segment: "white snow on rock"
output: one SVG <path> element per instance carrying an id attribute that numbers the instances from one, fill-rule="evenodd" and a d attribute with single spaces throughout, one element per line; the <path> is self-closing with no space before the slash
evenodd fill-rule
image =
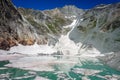
<path id="1" fill-rule="evenodd" d="M 67 35 L 61 35 L 61 37 L 60 37 L 58 42 L 56 43 L 55 48 L 59 51 L 60 51 L 65 55 L 74 55 L 78 53 L 78 49 L 79 49 L 73 41 L 69 39 L 69 34 L 71 31 L 69 31 Z M 70 25 L 64 26 L 62 27 L 67 28 L 73 28 L 71 30 L 77 25 L 77 19 L 73 20 L 73 21 Z"/>
<path id="2" fill-rule="evenodd" d="M 67 28 L 71 28 L 76 25 L 76 21 L 78 21 L 76 19 L 74 20 L 73 21 L 70 25 L 64 26 L 62 27 Z"/>
<path id="3" fill-rule="evenodd" d="M 68 19 L 75 18 L 77 17 L 75 15 L 71 16 L 66 16 L 64 17 Z"/>
<path id="4" fill-rule="evenodd" d="M 56 51 L 60 51 L 63 55 L 75 55 L 79 54 L 83 56 L 87 56 L 86 55 L 91 57 L 95 57 L 101 54 L 100 53 L 96 48 L 95 50 L 94 46 L 92 49 L 84 48 L 84 49 L 80 47 L 84 45 L 80 42 L 76 44 L 73 40 L 70 39 L 70 35 L 71 33 L 74 34 L 77 32 L 75 31 L 74 31 L 76 27 L 77 26 L 79 26 L 77 25 L 81 23 L 79 22 L 84 20 L 82 19 L 74 19 L 72 23 L 70 25 L 64 26 L 62 27 L 67 28 L 71 28 L 71 29 L 68 33 L 67 35 L 61 35 L 61 36 L 58 41 L 54 47 L 46 45 L 39 45 L 35 43 L 35 44 L 30 46 L 26 45 L 26 46 L 19 44 L 18 45 L 18 46 L 11 47 L 9 51 L 0 50 L 0 54 L 14 53 L 18 53 L 30 55 L 46 54 L 52 54 L 58 52 Z M 80 35 L 76 35 L 76 40 L 77 38 L 77 36 L 81 36 Z"/>
<path id="5" fill-rule="evenodd" d="M 74 42 L 70 40 L 68 36 L 64 35 L 66 36 L 62 35 L 59 40 L 60 41 L 56 44 L 55 48 L 60 51 L 65 55 L 74 55 L 78 53 L 78 49 L 79 49 Z"/>
<path id="6" fill-rule="evenodd" d="M 62 27 L 67 28 L 72 28 L 68 33 L 67 35 L 61 35 L 61 37 L 60 37 L 58 42 L 56 43 L 55 48 L 56 49 L 65 55 L 73 55 L 80 54 L 82 56 L 86 56 L 95 57 L 101 55 L 99 51 L 95 48 L 93 47 L 90 49 L 86 47 L 87 48 L 83 48 L 81 47 L 85 45 L 80 42 L 76 44 L 73 40 L 71 40 L 69 36 L 71 33 L 74 34 L 77 32 L 73 30 L 75 30 L 74 27 L 75 29 L 77 25 L 78 27 L 78 23 L 79 25 L 82 20 L 83 22 L 83 19 L 78 20 L 80 19 L 76 19 L 74 20 L 73 21 L 70 25 L 64 26 Z M 77 38 L 78 40 L 77 36 L 81 36 L 79 35 L 80 34 L 76 35 L 76 40 Z"/>

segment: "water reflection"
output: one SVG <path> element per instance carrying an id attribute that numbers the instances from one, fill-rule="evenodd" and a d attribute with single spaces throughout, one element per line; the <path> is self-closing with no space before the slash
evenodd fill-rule
<path id="1" fill-rule="evenodd" d="M 31 57 L 33 56 L 25 57 L 13 60 L 10 60 L 10 64 L 8 64 L 5 66 L 19 68 L 27 70 L 43 71 L 53 71 L 58 70 L 66 72 L 69 72 L 72 67 L 74 67 L 74 65 L 78 63 L 78 58 L 66 56 L 37 56 L 39 57 L 35 56 L 33 57 Z"/>
<path id="2" fill-rule="evenodd" d="M 20 80 L 18 79 L 27 80 L 41 80 L 39 79 L 46 80 L 63 80 L 67 79 L 65 80 L 109 80 L 107 79 L 111 80 L 115 79 L 116 80 L 120 79 L 120 72 L 110 68 L 104 65 L 95 58 L 88 57 L 84 57 L 68 56 L 62 56 L 59 55 L 55 56 L 27 56 L 20 58 L 8 61 L 1 61 L 0 64 L 0 79 L 4 79 L 8 78 L 13 80 L 15 79 Z"/>

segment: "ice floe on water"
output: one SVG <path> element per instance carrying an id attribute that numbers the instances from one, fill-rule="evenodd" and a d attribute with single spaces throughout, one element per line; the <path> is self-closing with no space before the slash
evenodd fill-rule
<path id="1" fill-rule="evenodd" d="M 102 70 L 98 70 L 86 69 L 78 68 L 74 68 L 72 71 L 78 74 L 81 74 L 86 76 L 93 75 L 97 74 L 98 73 L 102 72 Z"/>
<path id="2" fill-rule="evenodd" d="M 10 73 L 5 73 L 7 74 L 0 74 L 0 80 L 8 80 L 10 75 Z"/>
<path id="3" fill-rule="evenodd" d="M 16 77 L 12 80 L 18 80 L 27 78 L 34 77 L 34 75 L 30 75 L 28 76 L 24 76 Z"/>
<path id="4" fill-rule="evenodd" d="M 19 68 L 27 70 L 42 71 L 54 71 L 54 69 L 55 71 L 54 66 L 58 66 L 58 70 L 59 69 L 65 72 L 68 72 L 72 66 L 73 67 L 76 63 L 77 64 L 78 59 L 77 58 L 73 58 L 65 57 L 59 59 L 55 57 L 51 56 L 38 56 L 34 57 L 36 56 L 32 57 L 33 56 L 29 57 L 31 56 L 27 57 L 22 57 L 24 58 L 10 60 L 10 63 L 4 66 L 11 67 Z M 58 57 L 60 57 L 59 55 Z"/>
<path id="5" fill-rule="evenodd" d="M 45 77 L 35 76 L 37 77 L 33 80 L 49 80 L 51 79 L 43 78 Z"/>
<path id="6" fill-rule="evenodd" d="M 55 67 L 61 71 L 65 72 L 66 73 L 70 71 L 72 67 L 73 67 L 77 64 L 79 64 L 80 67 L 80 65 L 82 66 L 84 62 L 86 62 L 88 60 L 94 60 L 94 62 L 98 62 L 98 60 L 96 59 L 85 57 L 87 58 L 81 58 L 73 56 L 54 56 L 56 57 L 52 56 L 24 56 L 26 57 L 15 59 L 9 60 L 10 63 L 5 65 L 5 66 L 10 67 L 18 68 L 26 70 L 41 71 L 54 71 L 56 70 Z"/>
<path id="7" fill-rule="evenodd" d="M 106 80 L 120 80 L 120 75 L 106 75 L 104 76 L 98 75 L 95 76 L 102 78 Z"/>
<path id="8" fill-rule="evenodd" d="M 0 70 L 9 69 L 5 67 L 4 67 L 0 67 Z"/>
<path id="9" fill-rule="evenodd" d="M 1 66 L 1 70 L 5 70 L 10 68 L 14 68 L 21 69 L 27 71 L 25 70 L 29 71 L 20 76 L 16 76 L 13 78 L 11 79 L 22 79 L 35 78 L 32 80 L 53 80 L 74 80 L 78 79 L 83 80 L 94 80 L 90 78 L 92 77 L 96 77 L 105 80 L 119 80 L 120 78 L 120 76 L 116 74 L 112 73 L 111 70 L 107 70 L 106 67 L 95 58 L 93 57 L 84 57 L 68 56 L 61 55 L 55 56 L 28 56 L 28 55 L 21 58 L 10 60 L 8 61 L 10 62 L 4 65 L 5 67 L 6 68 L 2 67 Z M 4 77 L 6 76 L 10 77 L 10 74 L 1 74 L 2 78 L 6 78 Z M 49 76 L 53 76 L 53 75 L 58 78 L 56 79 L 55 79 Z M 18 73 L 16 73 L 17 71 L 15 71 L 16 75 Z M 76 75 L 76 77 L 72 77 L 75 75 Z M 103 75 L 100 74 L 103 73 Z M 98 80 L 96 78 L 94 79 Z M 17 70 L 19 71 L 21 70 Z M 72 76 L 71 74 L 72 72 Z M 100 66 L 102 67 L 99 67 Z M 40 74 L 42 75 L 39 75 Z"/>
<path id="10" fill-rule="evenodd" d="M 21 58 L 25 56 L 26 55 L 17 54 L 13 54 L 9 55 L 5 54 L 4 55 L 0 55 L 0 61 L 12 60 Z"/>
<path id="11" fill-rule="evenodd" d="M 27 70 L 41 71 L 54 71 L 53 67 L 52 67 L 54 59 L 55 58 L 49 57 L 45 57 L 41 56 L 43 57 L 26 57 L 15 60 L 10 60 L 10 64 L 5 65 L 5 66 L 19 68 Z"/>

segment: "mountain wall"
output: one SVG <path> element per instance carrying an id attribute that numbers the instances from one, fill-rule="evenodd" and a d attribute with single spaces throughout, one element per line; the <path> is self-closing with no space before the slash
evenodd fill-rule
<path id="1" fill-rule="evenodd" d="M 61 34 L 67 34 L 65 33 L 69 31 L 67 29 L 63 29 L 63 26 L 70 24 L 72 22 L 72 18 L 65 18 L 66 14 L 61 11 L 62 9 L 63 8 L 59 9 L 47 10 L 43 11 L 28 9 L 21 8 L 17 8 L 12 4 L 11 0 L 1 0 L 0 3 L 0 10 L 1 8 L 0 15 L 0 49 L 9 50 L 10 48 L 11 47 L 19 44 L 28 45 L 33 45 L 36 41 L 39 44 L 47 44 L 49 42 L 54 41 L 54 45 L 55 44 L 57 39 L 58 39 Z M 69 10 L 74 8 L 75 9 L 77 8 L 75 7 L 71 8 L 70 7 Z M 68 16 L 72 16 L 72 13 L 71 15 Z"/>
<path id="2" fill-rule="evenodd" d="M 87 51 L 89 49 L 96 48 L 100 53 L 106 55 L 102 57 L 97 57 L 101 60 L 106 64 L 118 70 L 120 70 L 120 38 L 120 3 L 116 3 L 116 4 L 103 5 L 99 5 L 95 7 L 92 9 L 88 10 L 84 13 L 80 19 L 81 20 L 83 21 L 79 22 L 79 25 L 74 28 L 71 32 L 69 36 L 71 40 L 72 40 L 77 44 L 82 43 L 82 46 L 80 46 L 79 53 L 77 54 L 84 54 L 82 53 L 81 53 L 81 49 L 85 49 Z"/>
<path id="3" fill-rule="evenodd" d="M 89 10 L 84 13 L 80 19 L 83 21 L 79 22 L 79 25 L 74 28 L 72 32 L 71 32 L 69 36 L 71 40 L 72 40 L 76 43 L 82 42 L 84 46 L 93 46 L 97 49 L 102 53 L 116 52 L 120 51 L 120 3 L 116 3 L 118 4 L 101 5 L 97 6 L 92 9 Z"/>

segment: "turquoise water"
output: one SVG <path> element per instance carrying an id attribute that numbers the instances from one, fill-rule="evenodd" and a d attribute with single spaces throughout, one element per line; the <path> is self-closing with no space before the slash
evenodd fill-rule
<path id="1" fill-rule="evenodd" d="M 51 66 L 51 63 L 50 66 L 55 70 L 51 71 L 43 71 L 39 70 L 41 71 L 29 70 L 29 69 L 27 70 L 19 68 L 7 67 L 4 65 L 11 64 L 12 64 L 11 61 L 0 61 L 0 80 L 38 80 L 40 79 L 36 79 L 37 76 L 42 77 L 42 79 L 41 80 L 46 80 L 44 79 L 53 80 L 114 80 L 112 79 L 116 80 L 120 80 L 120 72 L 105 65 L 100 62 L 101 61 L 89 59 L 86 58 L 86 59 L 78 57 L 71 57 L 73 56 L 65 57 L 59 56 L 55 57 L 52 56 L 52 58 L 52 59 L 55 58 L 55 60 L 58 62 L 54 62 Z M 43 56 L 39 56 L 40 59 L 41 57 L 44 62 L 48 58 L 45 58 L 45 60 L 44 59 Z M 49 59 L 48 61 L 50 61 L 51 58 L 50 58 Z M 49 57 L 50 57 L 51 57 L 50 55 Z M 33 60 L 33 57 L 32 58 Z"/>

